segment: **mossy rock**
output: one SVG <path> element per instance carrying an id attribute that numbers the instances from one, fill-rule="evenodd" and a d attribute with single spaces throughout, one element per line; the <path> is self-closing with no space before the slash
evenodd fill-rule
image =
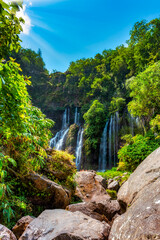
<path id="1" fill-rule="evenodd" d="M 117 192 L 114 190 L 110 190 L 108 189 L 106 190 L 107 192 L 110 196 L 112 200 L 116 200 L 117 198 Z"/>
<path id="2" fill-rule="evenodd" d="M 75 157 L 64 151 L 60 151 L 51 149 L 47 151 L 48 155 L 48 157 L 43 168 L 43 173 L 50 179 L 67 187 L 71 188 L 75 188 L 75 183 L 73 177 L 73 176 L 76 172 L 76 166 L 74 162 L 74 159 Z"/>
<path id="3" fill-rule="evenodd" d="M 71 153 L 69 154 L 74 154 L 75 156 L 75 152 L 77 140 L 77 136 L 79 128 L 79 126 L 75 124 L 72 124 L 69 129 L 69 130 L 66 141 L 66 148 L 65 148 L 67 152 Z"/>

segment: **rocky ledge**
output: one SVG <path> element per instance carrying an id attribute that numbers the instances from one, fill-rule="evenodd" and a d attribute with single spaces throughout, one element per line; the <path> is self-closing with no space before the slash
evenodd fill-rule
<path id="1" fill-rule="evenodd" d="M 135 171 L 129 178 L 120 188 L 118 192 L 118 200 L 112 200 L 106 191 L 106 181 L 101 177 L 96 175 L 96 171 L 86 171 L 78 172 L 76 176 L 77 186 L 76 193 L 78 197 L 82 199 L 82 203 L 74 204 L 67 206 L 67 210 L 58 209 L 50 210 L 46 210 L 40 214 L 40 216 L 34 219 L 28 216 L 21 219 L 13 229 L 15 235 L 8 229 L 2 225 L 0 225 L 0 240 L 16 240 L 16 236 L 19 240 L 84 240 L 153 240 L 160 240 L 160 148 L 158 148 L 141 163 Z M 47 189 L 54 192 L 53 206 L 57 205 L 56 195 L 63 207 L 66 207 L 68 200 L 62 205 L 62 195 L 65 200 L 66 192 L 60 188 L 56 192 L 51 183 L 47 180 Z M 37 175 L 33 178 L 38 187 L 45 184 L 39 184 L 39 178 L 41 183 L 44 183 L 44 179 Z M 116 184 L 114 183 L 108 188 L 113 189 Z"/>

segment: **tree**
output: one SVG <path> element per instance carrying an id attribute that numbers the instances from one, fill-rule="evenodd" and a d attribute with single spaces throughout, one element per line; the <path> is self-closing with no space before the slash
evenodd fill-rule
<path id="1" fill-rule="evenodd" d="M 160 61 L 147 68 L 144 72 L 140 73 L 137 77 L 132 79 L 133 80 L 129 83 L 129 87 L 131 91 L 129 96 L 133 99 L 129 102 L 128 107 L 129 110 L 133 116 L 137 116 L 144 120 L 146 125 L 150 126 L 148 125 L 153 115 L 159 112 L 160 108 L 160 80 L 159 82 L 160 76 Z"/>
<path id="2" fill-rule="evenodd" d="M 96 150 L 99 145 L 100 141 L 101 134 L 105 123 L 106 118 L 105 109 L 104 105 L 97 100 L 95 100 L 90 107 L 90 109 L 83 115 L 85 122 L 85 137 L 86 137 L 85 141 L 85 145 L 86 153 L 89 154 L 90 154 L 92 150 Z"/>
<path id="3" fill-rule="evenodd" d="M 18 50 L 20 47 L 20 41 L 21 41 L 18 35 L 22 30 L 21 23 L 24 23 L 24 20 L 21 18 L 18 19 L 16 16 L 16 12 L 18 11 L 20 7 L 22 7 L 21 3 L 17 4 L 17 2 L 12 2 L 8 4 L 6 3 L 2 0 L 0 0 L 0 59 L 4 58 L 10 54 L 12 50 L 18 51 Z"/>

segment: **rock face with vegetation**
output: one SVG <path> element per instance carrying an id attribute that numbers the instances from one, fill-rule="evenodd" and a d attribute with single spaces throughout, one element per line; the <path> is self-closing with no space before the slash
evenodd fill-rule
<path id="1" fill-rule="evenodd" d="M 71 154 L 74 154 L 75 155 L 76 146 L 77 140 L 77 136 L 79 128 L 78 125 L 74 124 L 72 124 L 69 129 L 69 131 L 67 135 L 65 150 Z"/>
<path id="2" fill-rule="evenodd" d="M 62 186 L 48 179 L 47 177 L 39 175 L 40 174 L 34 173 L 32 173 L 27 176 L 28 181 L 35 191 L 37 191 L 37 196 L 34 197 L 36 198 L 31 198 L 32 203 L 47 207 L 48 208 L 65 208 L 68 204 L 69 206 L 70 198 L 70 197 Z M 41 195 L 40 197 L 38 196 Z"/>
<path id="3" fill-rule="evenodd" d="M 65 239 L 66 240 L 72 240 L 70 239 L 79 240 L 91 239 L 98 240 L 103 240 L 108 238 L 110 227 L 107 223 L 101 222 L 87 216 L 80 212 L 71 213 L 71 212 L 64 210 L 56 209 L 58 210 L 46 210 L 37 218 L 30 223 L 25 231 L 19 240 L 43 239 L 48 240 L 54 239 L 59 240 Z"/>
<path id="4" fill-rule="evenodd" d="M 109 240 L 121 240 L 126 239 L 131 240 L 135 239 L 138 240 L 145 239 L 143 240 L 152 239 L 160 239 L 160 147 L 151 154 L 141 163 L 130 177 L 127 182 L 123 184 L 118 193 L 118 199 L 122 206 L 128 207 L 126 213 L 117 218 L 114 222 L 111 230 Z"/>

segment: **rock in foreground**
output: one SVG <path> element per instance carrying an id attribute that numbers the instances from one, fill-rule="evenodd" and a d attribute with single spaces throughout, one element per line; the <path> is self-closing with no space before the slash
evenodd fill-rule
<path id="1" fill-rule="evenodd" d="M 142 190 L 145 188 L 146 188 L 151 184 L 157 179 L 159 178 L 160 180 L 160 148 L 158 148 L 147 157 L 137 168 L 130 176 L 128 180 L 123 184 L 118 193 L 118 201 L 124 205 L 128 206 L 129 205 L 133 203 L 138 198 L 141 191 Z"/>
<path id="2" fill-rule="evenodd" d="M 119 200 L 122 204 L 128 206 L 126 213 L 116 218 L 112 226 L 109 238 L 109 240 L 149 240 L 160 240 L 160 148 L 158 148 L 142 162 L 124 185 L 122 185 L 118 194 Z"/>
<path id="3" fill-rule="evenodd" d="M 70 205 L 68 206 L 68 210 L 72 212 L 79 211 L 91 217 L 100 221 L 102 221 L 111 222 L 113 217 L 118 213 L 120 213 L 120 206 L 117 200 L 102 200 L 97 198 L 97 201 L 86 202 L 75 204 Z"/>
<path id="4" fill-rule="evenodd" d="M 18 221 L 14 227 L 12 229 L 13 232 L 18 239 L 20 239 L 18 238 L 22 235 L 26 228 L 29 224 L 32 220 L 33 221 L 34 218 L 28 215 L 29 216 L 25 216 L 18 220 Z"/>
<path id="5" fill-rule="evenodd" d="M 104 181 L 103 183 L 102 178 L 95 174 L 97 173 L 94 171 L 82 171 L 77 173 L 75 179 L 77 184 L 76 191 L 76 195 L 81 199 L 86 202 L 89 202 L 96 199 L 101 197 L 102 196 L 107 200 L 111 199 L 109 195 L 107 193 L 104 187 Z"/>
<path id="6" fill-rule="evenodd" d="M 19 240 L 30 240 L 34 239 L 45 240 L 53 240 L 51 239 L 60 240 L 84 240 L 88 239 L 97 240 L 103 240 L 108 239 L 108 238 L 110 227 L 107 223 L 101 222 L 91 218 L 87 216 L 82 213 L 78 212 L 73 213 L 65 210 L 57 209 L 55 210 L 46 210 L 37 218 L 30 223 L 25 231 Z"/>
<path id="7" fill-rule="evenodd" d="M 34 199 L 33 197 L 30 199 L 33 204 L 41 205 L 46 207 L 47 208 L 60 208 L 65 209 L 68 204 L 69 206 L 70 199 L 69 194 L 67 194 L 66 190 L 60 185 L 48 179 L 47 177 L 39 175 L 40 174 L 34 173 L 30 173 L 27 178 L 27 179 L 30 183 L 30 188 L 33 187 L 33 192 L 35 188 L 35 191 L 38 192 L 40 196 L 42 194 L 41 198 L 36 195 Z"/>
<path id="8" fill-rule="evenodd" d="M 0 224 L 0 239 L 3 240 L 17 240 L 14 234 L 6 227 Z"/>

